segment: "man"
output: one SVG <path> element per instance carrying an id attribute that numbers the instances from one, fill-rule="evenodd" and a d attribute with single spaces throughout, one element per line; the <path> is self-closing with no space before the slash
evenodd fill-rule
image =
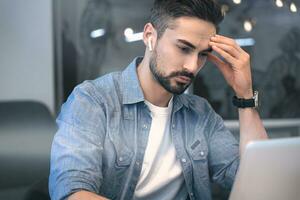
<path id="1" fill-rule="evenodd" d="M 223 18 L 219 6 L 212 0 L 156 0 L 152 9 L 151 22 L 146 24 L 144 28 L 143 40 L 146 46 L 144 58 L 137 58 L 122 72 L 113 73 L 92 81 L 88 81 L 76 87 L 67 102 L 63 106 L 57 121 L 60 127 L 53 141 L 51 160 L 50 191 L 52 199 L 84 200 L 89 199 L 99 200 L 104 199 L 140 200 L 149 199 L 211 199 L 210 180 L 228 188 L 231 188 L 238 166 L 240 158 L 248 141 L 266 139 L 267 135 L 257 112 L 251 104 L 240 104 L 241 101 L 251 101 L 253 94 L 249 56 L 232 39 L 216 34 L 217 27 Z M 236 105 L 247 108 L 239 108 L 240 132 L 240 146 L 224 125 L 221 117 L 216 114 L 204 99 L 192 95 L 182 94 L 207 60 L 214 63 L 220 70 L 228 83 L 236 93 Z M 216 51 L 223 60 L 210 52 Z"/>

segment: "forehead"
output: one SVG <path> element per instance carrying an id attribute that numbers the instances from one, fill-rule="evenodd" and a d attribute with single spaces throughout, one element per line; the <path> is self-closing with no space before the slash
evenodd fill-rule
<path id="1" fill-rule="evenodd" d="M 215 35 L 216 34 L 216 30 L 215 25 L 211 23 L 194 17 L 180 17 L 170 22 L 168 27 L 165 32 L 165 36 L 171 39 L 183 39 L 191 42 L 195 45 L 199 46 L 199 43 L 203 43 L 203 41 L 209 41 L 211 37 Z"/>

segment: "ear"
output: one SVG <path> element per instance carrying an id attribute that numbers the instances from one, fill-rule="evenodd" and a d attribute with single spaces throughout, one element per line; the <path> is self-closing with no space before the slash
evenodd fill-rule
<path id="1" fill-rule="evenodd" d="M 148 39 L 148 47 L 149 51 L 153 51 L 152 38 L 152 37 L 151 35 Z"/>
<path id="2" fill-rule="evenodd" d="M 150 51 L 152 51 L 155 47 L 156 42 L 157 38 L 157 33 L 155 29 L 151 23 L 147 23 L 144 27 L 143 37 L 143 41 L 145 45 L 149 50 Z"/>

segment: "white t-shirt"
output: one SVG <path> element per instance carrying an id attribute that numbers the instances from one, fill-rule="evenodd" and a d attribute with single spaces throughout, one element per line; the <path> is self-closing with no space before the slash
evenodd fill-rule
<path id="1" fill-rule="evenodd" d="M 170 132 L 170 123 L 173 100 L 172 98 L 167 107 L 159 107 L 154 105 L 147 101 L 145 101 L 151 112 L 152 122 L 149 134 L 148 143 L 146 149 L 141 173 L 135 190 L 134 199 L 136 200 L 161 199 L 166 200 L 185 199 L 187 195 L 187 192 L 185 188 L 181 165 L 180 163 L 176 158 L 176 153 Z M 184 194 L 179 198 L 178 193 Z M 183 190 L 186 192 L 179 192 Z"/>

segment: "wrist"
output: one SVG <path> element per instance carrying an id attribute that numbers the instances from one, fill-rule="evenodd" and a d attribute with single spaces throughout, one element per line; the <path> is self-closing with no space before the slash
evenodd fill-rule
<path id="1" fill-rule="evenodd" d="M 237 98 L 244 99 L 248 99 L 252 98 L 254 94 L 253 89 L 250 89 L 245 92 L 241 93 L 236 93 Z"/>
<path id="2" fill-rule="evenodd" d="M 232 100 L 233 105 L 239 108 L 243 108 L 241 109 L 248 108 L 258 108 L 259 104 L 258 97 L 258 91 L 256 91 L 250 96 L 246 95 L 244 95 L 248 97 L 245 98 L 240 98 L 236 96 L 233 97 Z"/>

